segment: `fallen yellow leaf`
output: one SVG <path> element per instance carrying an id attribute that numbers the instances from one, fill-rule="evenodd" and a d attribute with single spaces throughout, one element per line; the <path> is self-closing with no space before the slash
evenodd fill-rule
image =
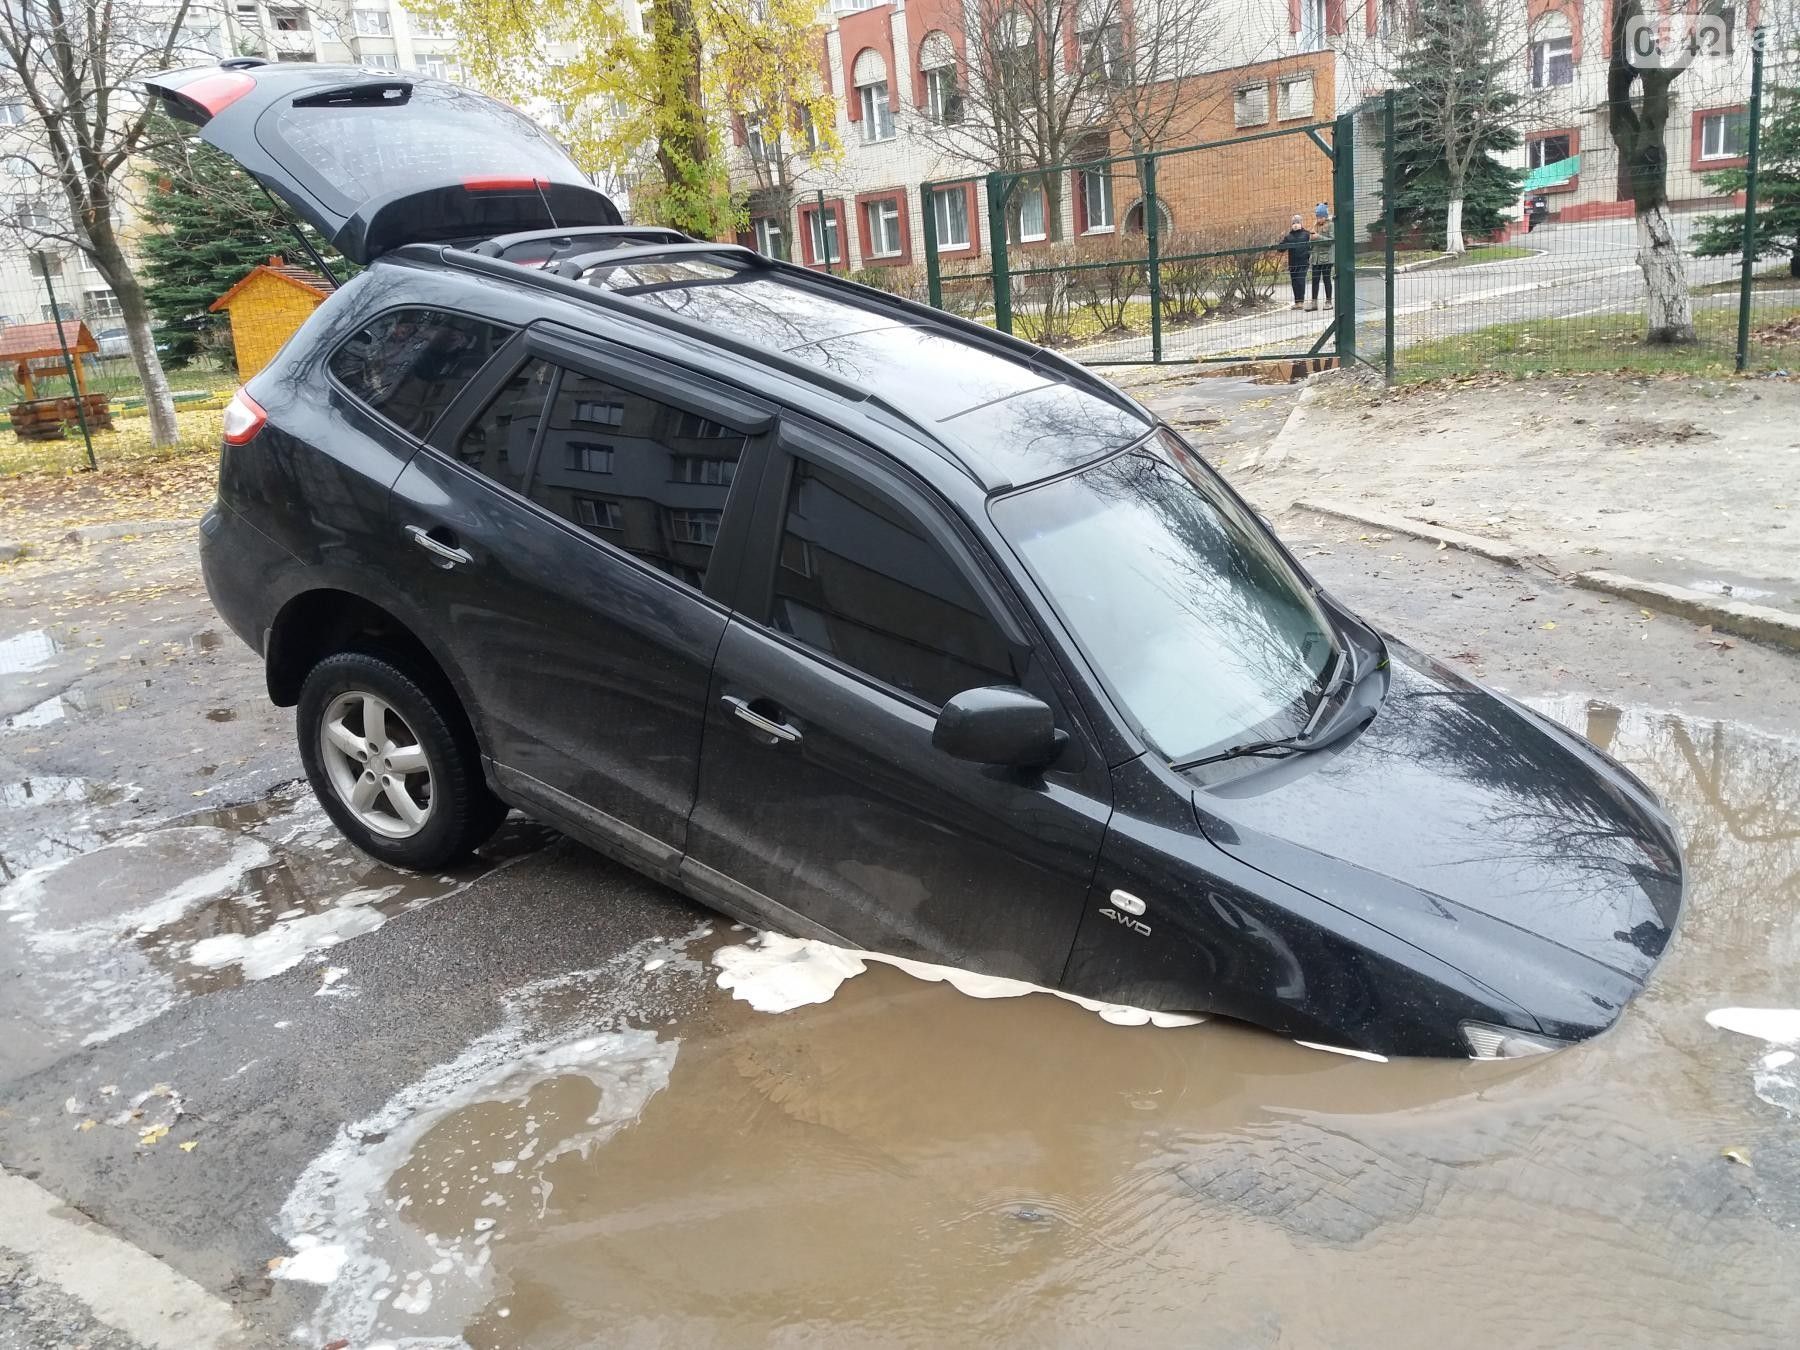
<path id="1" fill-rule="evenodd" d="M 190 1153 L 196 1149 L 198 1145 L 198 1141 L 192 1140 L 181 1142 L 178 1146 L 181 1151 Z"/>
<path id="2" fill-rule="evenodd" d="M 1555 621 L 1547 621 L 1540 626 L 1545 630 L 1553 630 L 1557 628 L 1557 625 Z"/>
<path id="3" fill-rule="evenodd" d="M 145 1145 L 154 1145 L 162 1140 L 169 1132 L 169 1125 L 158 1125 L 146 1128 L 140 1131 L 140 1142 Z"/>

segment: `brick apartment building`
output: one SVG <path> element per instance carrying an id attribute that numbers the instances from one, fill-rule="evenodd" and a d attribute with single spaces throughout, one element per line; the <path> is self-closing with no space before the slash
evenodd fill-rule
<path id="1" fill-rule="evenodd" d="M 812 265 L 851 269 L 906 265 L 922 260 L 924 241 L 918 187 L 927 179 L 940 184 L 930 198 L 944 261 L 981 260 L 990 253 L 985 177 L 988 166 L 956 152 L 942 130 L 946 98 L 968 66 L 959 0 L 837 0 L 821 35 L 821 74 L 836 104 L 843 159 L 832 167 L 798 158 L 786 210 L 760 185 L 757 139 L 733 124 L 733 183 L 749 196 L 751 220 L 742 242 Z M 1379 99 L 1415 0 L 1220 0 L 1205 68 L 1185 78 L 1158 148 L 1209 143 L 1357 113 L 1356 208 L 1363 229 L 1379 217 L 1382 165 Z M 1579 170 L 1548 191 L 1553 218 L 1574 222 L 1632 214 L 1606 124 L 1605 93 L 1612 0 L 1502 0 L 1519 8 L 1510 58 L 1532 109 L 1512 161 L 1525 171 L 1578 157 Z M 1160 228 L 1168 234 L 1276 224 L 1330 196 L 1331 164 L 1306 138 L 1293 135 L 1167 160 L 1159 167 Z M 1703 175 L 1744 162 L 1751 43 L 1761 0 L 1724 6 L 1704 54 L 1676 81 L 1668 141 L 1670 198 L 1679 207 L 1719 206 Z M 1099 173 L 1072 172 L 1040 201 L 1016 189 L 1008 227 L 1011 251 L 1143 229 L 1143 206 L 1135 169 L 1127 164 Z M 1124 134 L 1100 132 L 1076 146 L 1075 162 L 1106 159 L 1128 151 Z M 1693 0 L 1663 0 L 1658 9 L 1684 16 Z"/>

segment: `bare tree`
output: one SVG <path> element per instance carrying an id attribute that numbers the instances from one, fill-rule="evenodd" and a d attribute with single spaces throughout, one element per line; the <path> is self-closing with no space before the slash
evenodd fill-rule
<path id="1" fill-rule="evenodd" d="M 1396 140 L 1429 147 L 1443 174 L 1446 250 L 1458 254 L 1467 251 L 1462 219 L 1470 187 L 1487 157 L 1517 146 L 1521 132 L 1544 121 L 1548 103 L 1558 86 L 1543 54 L 1534 52 L 1534 25 L 1524 0 L 1417 0 L 1398 9 L 1396 32 L 1391 40 L 1360 44 L 1345 51 L 1365 87 L 1396 90 Z"/>
<path id="2" fill-rule="evenodd" d="M 996 170 L 1027 172 L 1070 162 L 1096 135 L 1109 144 L 1117 132 L 1131 149 L 1152 149 L 1183 108 L 1183 87 L 1206 67 L 1217 46 L 1220 0 L 965 0 L 963 68 L 954 72 L 955 100 L 928 113 L 921 131 L 952 153 Z M 1046 174 L 1042 183 L 1051 238 L 1060 233 L 1060 175 Z"/>
<path id="3" fill-rule="evenodd" d="M 23 103 L 28 115 L 27 137 L 13 156 L 29 168 L 17 177 L 34 178 L 61 208 L 34 215 L 27 232 L 38 245 L 59 243 L 84 253 L 117 297 L 132 355 L 145 391 L 152 440 L 157 446 L 172 444 L 178 438 L 172 399 L 151 332 L 151 314 L 121 233 L 130 160 L 143 146 L 151 108 L 140 87 L 143 78 L 177 63 L 191 0 L 6 0 L 0 7 L 0 100 Z"/>
<path id="4" fill-rule="evenodd" d="M 1638 261 L 1646 282 L 1646 342 L 1653 344 L 1688 344 L 1696 341 L 1691 298 L 1668 207 L 1666 140 L 1674 81 L 1706 44 L 1703 31 L 1709 21 L 1717 21 L 1722 0 L 1701 0 L 1694 15 L 1646 16 L 1643 0 L 1619 0 L 1613 7 L 1607 94 L 1608 129 L 1620 156 L 1621 177 L 1630 184 L 1639 244 Z"/>

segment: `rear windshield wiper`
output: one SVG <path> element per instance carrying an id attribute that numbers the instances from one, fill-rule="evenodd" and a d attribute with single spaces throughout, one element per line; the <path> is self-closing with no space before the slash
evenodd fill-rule
<path id="1" fill-rule="evenodd" d="M 1247 742 L 1213 754 L 1173 763 L 1171 769 L 1182 771 L 1237 757 L 1289 753 L 1318 748 L 1339 738 L 1334 734 L 1322 734 L 1321 727 L 1327 707 L 1341 690 L 1354 685 L 1358 677 L 1354 645 L 1347 639 L 1335 662 L 1332 678 L 1325 687 L 1301 731 L 1294 736 Z"/>

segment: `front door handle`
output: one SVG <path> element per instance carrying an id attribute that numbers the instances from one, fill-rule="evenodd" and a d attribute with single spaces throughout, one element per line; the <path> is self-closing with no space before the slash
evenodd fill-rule
<path id="1" fill-rule="evenodd" d="M 750 702 L 742 698 L 727 695 L 721 698 L 721 706 L 729 713 L 770 739 L 770 746 L 797 744 L 802 738 L 801 733 L 794 727 L 767 717 L 755 711 Z"/>
<path id="2" fill-rule="evenodd" d="M 410 525 L 405 528 L 417 545 L 441 560 L 446 567 L 469 563 L 474 557 L 465 549 L 443 541 L 434 536 L 432 532 L 419 525 Z"/>

